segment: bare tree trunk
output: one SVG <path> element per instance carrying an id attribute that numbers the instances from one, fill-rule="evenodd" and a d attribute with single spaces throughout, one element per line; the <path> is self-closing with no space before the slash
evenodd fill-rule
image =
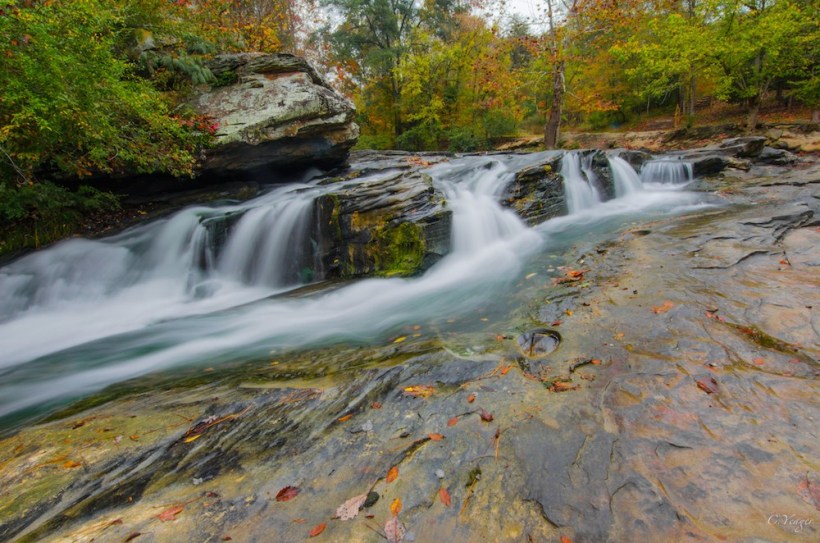
<path id="1" fill-rule="evenodd" d="M 562 112 L 564 88 L 564 60 L 555 63 L 553 70 L 553 100 L 550 108 L 548 120 L 545 126 L 544 144 L 546 149 L 553 149 L 558 146 L 560 127 L 560 123 Z"/>
<path id="2" fill-rule="evenodd" d="M 758 115 L 760 106 L 760 96 L 758 95 L 749 99 L 749 103 L 747 115 L 746 126 L 746 131 L 749 133 L 753 132 L 756 128 Z"/>
<path id="3" fill-rule="evenodd" d="M 820 109 L 813 109 L 812 112 L 812 122 L 815 123 L 820 123 Z"/>
<path id="4" fill-rule="evenodd" d="M 564 63 L 563 59 L 559 59 L 559 45 L 557 39 L 553 14 L 552 4 L 552 0 L 547 0 L 549 29 L 551 41 L 551 55 L 553 64 L 552 83 L 553 99 L 545 125 L 544 134 L 544 147 L 551 150 L 557 146 L 560 128 L 560 123 L 563 106 L 564 82 Z"/>

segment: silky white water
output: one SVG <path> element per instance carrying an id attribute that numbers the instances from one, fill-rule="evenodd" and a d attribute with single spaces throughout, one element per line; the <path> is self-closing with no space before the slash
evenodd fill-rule
<path id="1" fill-rule="evenodd" d="M 577 212 L 594 206 L 602 201 L 601 195 L 599 193 L 582 172 L 580 159 L 578 153 L 572 152 L 568 152 L 563 157 L 561 163 L 561 174 L 563 178 L 568 214 L 578 213 Z"/>
<path id="2" fill-rule="evenodd" d="M 660 159 L 648 161 L 643 164 L 641 170 L 641 181 L 645 184 L 681 185 L 687 183 L 693 179 L 693 168 L 691 163 L 683 160 L 675 159 Z"/>
<path id="3" fill-rule="evenodd" d="M 76 398 L 117 382 L 156 371 L 196 364 L 213 366 L 238 359 L 265 359 L 273 349 L 321 346 L 339 342 L 378 343 L 397 327 L 461 315 L 505 295 L 518 279 L 529 257 L 561 236 L 580 235 L 613 217 L 632 217 L 647 210 L 695 204 L 692 194 L 643 192 L 601 204 L 586 180 L 582 196 L 572 201 L 586 205 L 570 215 L 530 229 L 498 200 L 518 169 L 544 161 L 546 153 L 536 155 L 462 158 L 435 166 L 427 171 L 445 195 L 453 213 L 452 252 L 417 279 L 366 279 L 334 290 L 302 298 L 270 297 L 310 280 L 303 272 L 312 261 L 308 231 L 315 197 L 340 187 L 303 183 L 278 188 L 245 204 L 188 208 L 170 217 L 103 240 L 70 240 L 30 255 L 0 269 L 0 418 Z M 570 184 L 582 175 L 574 152 L 567 171 Z M 383 174 L 349 182 L 366 183 L 385 178 Z M 213 226 L 230 222 L 228 234 Z M 220 235 L 227 236 L 222 246 L 213 242 Z"/>

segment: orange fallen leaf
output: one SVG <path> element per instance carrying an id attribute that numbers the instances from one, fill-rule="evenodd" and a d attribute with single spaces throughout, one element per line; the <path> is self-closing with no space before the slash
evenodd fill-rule
<path id="1" fill-rule="evenodd" d="M 391 504 L 390 508 L 391 512 L 394 517 L 398 516 L 402 509 L 402 503 L 400 499 L 396 497 Z"/>
<path id="2" fill-rule="evenodd" d="M 458 419 L 457 417 L 453 417 L 449 419 L 447 423 L 448 427 L 450 427 L 455 425 L 458 423 Z"/>
<path id="3" fill-rule="evenodd" d="M 706 377 L 696 382 L 698 388 L 699 388 L 708 394 L 711 394 L 717 391 L 718 385 L 717 381 L 712 377 Z"/>
<path id="4" fill-rule="evenodd" d="M 451 503 L 451 497 L 449 493 L 446 488 L 442 487 L 439 490 L 439 497 L 441 501 L 445 506 L 446 507 L 450 507 Z"/>
<path id="5" fill-rule="evenodd" d="M 674 303 L 668 301 L 664 301 L 662 305 L 653 307 L 652 310 L 655 314 L 659 314 L 667 312 L 674 307 Z"/>
<path id="6" fill-rule="evenodd" d="M 560 541 L 562 542 L 560 543 L 572 543 L 572 541 L 569 537 L 565 535 L 561 535 Z"/>
<path id="7" fill-rule="evenodd" d="M 476 397 L 474 393 L 472 393 L 468 396 L 467 401 L 468 403 L 472 403 L 474 402 Z"/>
<path id="8" fill-rule="evenodd" d="M 764 359 L 760 357 L 753 359 L 753 362 L 758 365 L 764 365 L 765 363 L 765 359 Z"/>
<path id="9" fill-rule="evenodd" d="M 425 398 L 430 396 L 436 391 L 435 387 L 428 385 L 413 385 L 404 388 L 404 394 L 414 397 L 423 397 Z"/>
<path id="10" fill-rule="evenodd" d="M 320 523 L 311 529 L 309 533 L 309 537 L 314 537 L 319 535 L 324 531 L 326 527 L 326 523 Z"/>
<path id="11" fill-rule="evenodd" d="M 567 309 L 566 311 L 565 309 L 565 314 L 568 316 L 572 316 L 574 314 L 572 310 Z"/>
<path id="12" fill-rule="evenodd" d="M 351 419 L 353 415 L 351 414 L 347 414 L 349 415 L 345 415 L 337 419 L 338 422 L 344 422 Z"/>
<path id="13" fill-rule="evenodd" d="M 511 366 L 507 365 L 502 368 L 500 373 L 501 373 L 502 376 L 507 374 L 510 369 Z"/>
<path id="14" fill-rule="evenodd" d="M 397 466 L 394 466 L 390 468 L 386 477 L 386 482 L 389 483 L 393 482 L 398 476 L 399 472 Z"/>
<path id="15" fill-rule="evenodd" d="M 63 465 L 64 468 L 73 468 L 78 467 L 82 465 L 80 462 L 69 460 L 70 461 L 66 461 Z"/>
<path id="16" fill-rule="evenodd" d="M 165 510 L 158 515 L 157 516 L 158 519 L 163 522 L 175 520 L 177 514 L 178 514 L 184 510 L 184 505 L 174 505 Z"/>
<path id="17" fill-rule="evenodd" d="M 431 440 L 436 441 L 440 441 L 444 439 L 444 435 L 437 433 L 431 433 L 427 435 Z"/>
<path id="18" fill-rule="evenodd" d="M 601 364 L 601 360 L 597 359 L 592 359 L 591 362 L 591 364 L 595 365 L 599 365 Z"/>
<path id="19" fill-rule="evenodd" d="M 300 488 L 288 485 L 282 488 L 276 495 L 275 500 L 281 502 L 288 501 L 296 497 L 300 492 Z"/>
<path id="20" fill-rule="evenodd" d="M 138 441 L 140 438 L 140 436 L 138 435 L 132 435 L 128 437 L 133 441 Z"/>

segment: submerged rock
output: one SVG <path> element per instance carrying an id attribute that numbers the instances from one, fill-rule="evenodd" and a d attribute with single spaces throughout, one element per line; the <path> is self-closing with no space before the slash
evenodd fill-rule
<path id="1" fill-rule="evenodd" d="M 304 59 L 287 54 L 239 53 L 218 56 L 208 65 L 218 80 L 227 84 L 210 88 L 194 98 L 191 103 L 197 111 L 218 123 L 217 146 L 208 152 L 201 175 L 220 177 L 248 176 L 267 169 L 297 166 L 316 166 L 328 168 L 345 162 L 358 136 L 358 127 L 353 121 L 355 110 L 350 102 L 331 88 Z"/>

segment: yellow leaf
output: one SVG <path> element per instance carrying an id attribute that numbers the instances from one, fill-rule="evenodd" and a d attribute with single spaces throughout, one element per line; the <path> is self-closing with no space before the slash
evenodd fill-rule
<path id="1" fill-rule="evenodd" d="M 400 512 L 402 508 L 402 503 L 400 499 L 396 497 L 392 503 L 390 508 L 392 513 L 395 518 L 396 515 L 397 517 Z"/>
<path id="2" fill-rule="evenodd" d="M 408 338 L 405 336 L 400 336 L 393 341 L 393 343 L 400 343 L 406 340 Z"/>

